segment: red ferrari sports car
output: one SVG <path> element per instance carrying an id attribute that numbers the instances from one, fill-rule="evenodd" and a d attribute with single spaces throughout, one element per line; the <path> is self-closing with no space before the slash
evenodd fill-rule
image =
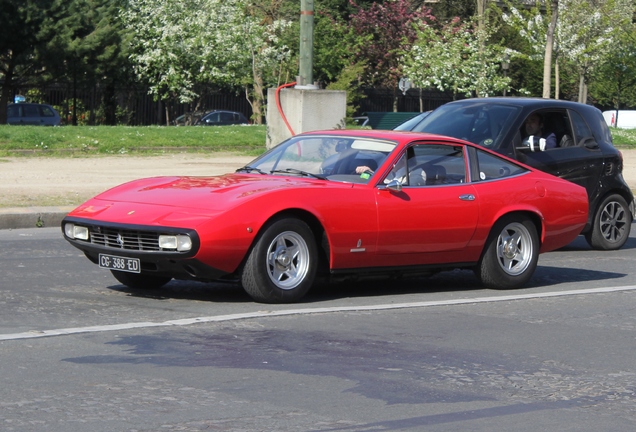
<path id="1" fill-rule="evenodd" d="M 383 274 L 429 273 L 456 268 L 472 268 L 484 286 L 496 289 L 518 288 L 529 280 L 537 266 L 538 254 L 568 245 L 581 231 L 588 219 L 588 201 L 585 189 L 465 141 L 431 134 L 389 131 L 353 130 L 349 131 L 319 131 L 298 135 L 273 148 L 235 173 L 214 177 L 161 177 L 136 180 L 104 192 L 72 211 L 61 223 L 65 238 L 99 266 L 110 271 L 119 282 L 133 288 L 159 288 L 174 278 L 204 281 L 238 280 L 253 299 L 260 302 L 292 302 L 304 297 L 318 276 L 353 277 Z"/>

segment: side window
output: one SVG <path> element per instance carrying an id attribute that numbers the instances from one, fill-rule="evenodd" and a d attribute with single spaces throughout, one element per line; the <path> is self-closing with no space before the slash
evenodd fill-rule
<path id="1" fill-rule="evenodd" d="M 463 146 L 437 145 L 426 145 L 422 144 L 413 146 L 408 153 L 405 181 L 407 186 L 428 186 L 457 184 L 465 182 L 466 176 L 466 169 Z"/>
<path id="2" fill-rule="evenodd" d="M 559 147 L 561 141 L 569 136 L 569 127 L 565 111 L 560 110 L 558 111 L 534 111 L 525 119 L 521 129 L 521 134 L 523 138 L 523 144 L 532 148 L 536 148 L 542 151 Z"/>
<path id="3" fill-rule="evenodd" d="M 23 108 L 24 117 L 39 117 L 39 111 L 37 106 L 33 105 L 24 105 Z"/>
<path id="4" fill-rule="evenodd" d="M 498 179 L 521 174 L 527 171 L 526 169 L 515 164 L 505 160 L 483 151 L 477 149 L 476 153 L 479 177 L 472 180 L 475 181 L 482 181 Z"/>
<path id="5" fill-rule="evenodd" d="M 234 116 L 233 113 L 226 112 L 222 112 L 221 115 L 221 122 L 225 123 L 228 122 L 228 123 L 233 121 L 234 120 Z"/>
<path id="6" fill-rule="evenodd" d="M 576 144 L 593 137 L 592 131 L 587 124 L 580 114 L 575 111 L 570 111 L 570 113 L 574 129 L 575 140 Z"/>
<path id="7" fill-rule="evenodd" d="M 213 113 L 206 117 L 205 123 L 219 123 L 219 113 Z"/>
<path id="8" fill-rule="evenodd" d="M 9 106 L 7 112 L 7 117 L 18 117 L 20 116 L 19 109 L 20 107 L 16 105 L 11 105 L 13 106 Z"/>

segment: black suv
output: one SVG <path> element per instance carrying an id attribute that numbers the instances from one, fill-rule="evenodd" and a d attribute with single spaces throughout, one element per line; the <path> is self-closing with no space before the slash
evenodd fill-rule
<path id="1" fill-rule="evenodd" d="M 583 232 L 588 243 L 595 249 L 614 250 L 621 248 L 629 237 L 634 208 L 633 194 L 622 176 L 623 163 L 622 154 L 613 146 L 611 134 L 600 110 L 588 105 L 561 100 L 530 98 L 499 97 L 460 100 L 448 103 L 438 108 L 410 129 L 460 138 L 489 148 L 541 170 L 571 181 L 585 187 L 589 198 L 589 220 Z M 531 117 L 542 122 L 543 132 L 538 136 L 528 136 L 526 122 Z"/>

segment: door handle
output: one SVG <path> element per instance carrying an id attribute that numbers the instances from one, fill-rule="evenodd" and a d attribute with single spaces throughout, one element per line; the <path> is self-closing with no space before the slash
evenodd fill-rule
<path id="1" fill-rule="evenodd" d="M 475 200 L 475 196 L 472 194 L 464 194 L 459 196 L 459 199 L 465 201 L 473 201 Z"/>

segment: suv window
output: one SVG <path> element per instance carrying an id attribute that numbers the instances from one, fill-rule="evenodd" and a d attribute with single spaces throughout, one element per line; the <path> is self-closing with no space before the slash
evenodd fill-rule
<path id="1" fill-rule="evenodd" d="M 583 118 L 575 111 L 570 111 L 571 116 L 573 125 L 575 132 L 575 136 L 578 143 L 584 141 L 584 139 L 589 138 L 593 135 L 591 130 Z"/>
<path id="2" fill-rule="evenodd" d="M 521 136 L 528 139 L 528 131 L 526 127 L 526 123 L 531 116 L 539 116 L 543 125 L 541 129 L 542 138 L 549 139 L 550 134 L 554 134 L 553 147 L 548 146 L 547 150 L 553 148 L 570 147 L 576 144 L 572 133 L 569 116 L 566 110 L 550 110 L 552 111 L 539 110 L 531 113 L 524 121 L 521 127 Z"/>

